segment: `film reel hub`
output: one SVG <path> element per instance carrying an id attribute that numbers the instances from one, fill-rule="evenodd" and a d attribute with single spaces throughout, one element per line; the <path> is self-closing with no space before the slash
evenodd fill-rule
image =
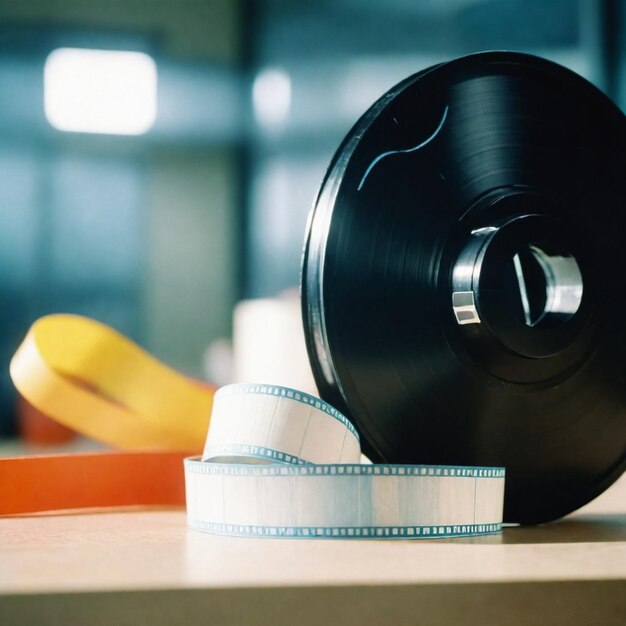
<path id="1" fill-rule="evenodd" d="M 572 238 L 567 236 L 567 226 L 559 220 L 536 214 L 517 216 L 472 229 L 467 241 L 452 269 L 452 308 L 458 325 L 485 324 L 491 334 L 498 338 L 505 348 L 524 357 L 543 358 L 552 356 L 571 344 L 581 332 L 580 324 L 568 324 L 580 309 L 583 295 L 583 280 L 578 261 L 571 250 L 577 248 Z"/>

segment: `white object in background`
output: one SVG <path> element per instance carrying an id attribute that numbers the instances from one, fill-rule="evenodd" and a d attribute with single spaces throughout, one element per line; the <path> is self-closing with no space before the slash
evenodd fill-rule
<path id="1" fill-rule="evenodd" d="M 52 126 L 63 131 L 127 135 L 140 135 L 148 131 L 155 122 L 157 107 L 157 71 L 155 62 L 149 55 L 139 52 L 69 48 L 59 48 L 50 53 L 46 60 L 44 70 L 44 105 L 46 117 Z"/>
<path id="2" fill-rule="evenodd" d="M 234 309 L 233 336 L 234 366 L 233 382 L 241 382 L 252 381 L 295 388 L 314 395 L 318 394 L 309 362 L 306 347 L 302 323 L 299 294 L 289 292 L 278 298 L 242 301 Z"/>

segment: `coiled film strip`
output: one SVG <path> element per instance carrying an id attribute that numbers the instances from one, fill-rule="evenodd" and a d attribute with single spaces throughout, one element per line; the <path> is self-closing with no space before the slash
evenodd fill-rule
<path id="1" fill-rule="evenodd" d="M 215 396 L 208 438 L 202 459 L 185 459 L 188 524 L 193 529 L 222 534 L 263 537 L 314 538 L 431 538 L 479 535 L 498 532 L 501 528 L 505 469 L 497 467 L 362 464 L 358 433 L 348 419 L 333 407 L 318 398 L 285 387 L 266 385 L 232 385 L 220 389 Z"/>

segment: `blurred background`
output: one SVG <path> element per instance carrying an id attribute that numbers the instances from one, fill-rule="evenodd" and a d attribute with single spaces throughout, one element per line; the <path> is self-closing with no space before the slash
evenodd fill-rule
<path id="1" fill-rule="evenodd" d="M 298 286 L 300 257 L 307 214 L 330 158 L 345 133 L 373 101 L 400 79 L 434 63 L 479 50 L 504 49 L 535 53 L 556 61 L 587 77 L 623 107 L 626 103 L 626 2 L 621 0 L 291 0 L 0 0 L 0 437 L 9 438 L 17 433 L 16 396 L 8 376 L 8 362 L 33 320 L 50 312 L 72 312 L 94 317 L 131 336 L 159 358 L 190 375 L 222 383 L 232 379 L 228 341 L 233 333 L 233 309 L 240 300 L 274 297 Z M 270 307 L 261 314 L 275 320 L 276 311 Z M 251 340 L 243 338 L 247 351 L 253 352 Z"/>

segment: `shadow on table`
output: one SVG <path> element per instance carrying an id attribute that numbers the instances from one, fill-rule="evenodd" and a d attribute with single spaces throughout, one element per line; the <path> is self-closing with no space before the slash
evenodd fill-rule
<path id="1" fill-rule="evenodd" d="M 599 514 L 579 515 L 536 526 L 511 526 L 504 528 L 501 534 L 482 537 L 472 537 L 453 539 L 449 541 L 457 543 L 521 544 L 575 543 L 596 542 L 626 542 L 626 514 L 622 513 L 614 514 Z"/>
<path id="2" fill-rule="evenodd" d="M 626 514 L 616 513 L 614 514 L 601 514 L 576 516 L 537 526 L 522 526 L 506 528 L 502 534 L 502 543 L 511 544 L 605 542 L 615 542 L 626 541 Z"/>

